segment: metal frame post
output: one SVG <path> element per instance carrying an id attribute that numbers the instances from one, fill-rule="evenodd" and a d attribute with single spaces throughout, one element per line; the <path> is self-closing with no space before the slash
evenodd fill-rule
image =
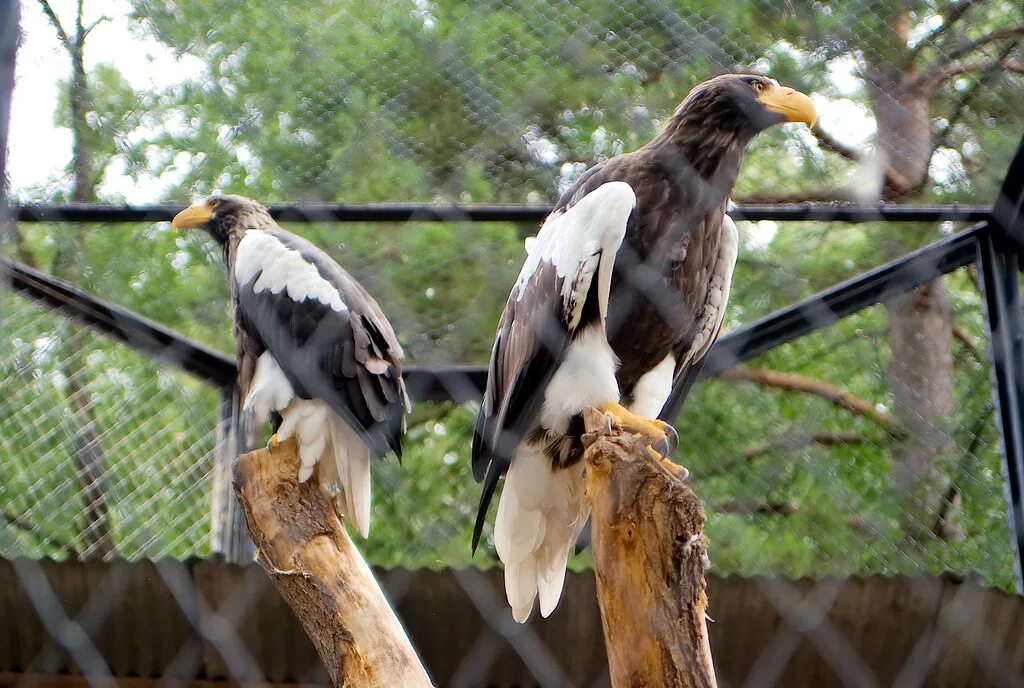
<path id="1" fill-rule="evenodd" d="M 989 344 L 990 368 L 1003 463 L 1004 491 L 1007 502 L 1007 517 L 1014 558 L 1016 587 L 1019 594 L 1024 594 L 1024 582 L 1022 578 L 1024 547 L 1024 320 L 1018 278 L 1019 259 L 1005 239 L 996 235 L 994 230 L 979 238 L 978 265 L 984 295 Z"/>
<path id="2" fill-rule="evenodd" d="M 16 54 L 20 29 L 20 0 L 2 0 L 0 4 L 0 241 L 7 238 L 9 215 L 8 209 L 7 158 L 9 124 L 11 103 L 14 84 Z"/>
<path id="3" fill-rule="evenodd" d="M 213 552 L 229 563 L 242 564 L 253 562 L 254 546 L 248 533 L 243 513 L 233 490 L 233 465 L 237 457 L 247 450 L 245 437 L 240 428 L 240 406 L 237 388 L 233 383 L 220 388 L 220 410 L 217 428 L 217 443 L 211 500 L 211 536 Z"/>
<path id="4" fill-rule="evenodd" d="M 1024 248 L 1024 136 L 1022 138 L 993 207 L 991 230 L 978 237 L 978 266 L 985 300 L 994 402 L 1000 434 L 1008 522 L 1014 556 L 1016 586 L 1018 594 L 1024 594 L 1024 474 L 1024 306 L 1021 301 L 1019 274 L 1021 267 L 1020 251 Z"/>

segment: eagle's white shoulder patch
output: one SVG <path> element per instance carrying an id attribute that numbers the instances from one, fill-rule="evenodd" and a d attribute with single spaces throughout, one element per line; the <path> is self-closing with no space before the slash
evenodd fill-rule
<path id="1" fill-rule="evenodd" d="M 550 215 L 537 235 L 526 242 L 527 257 L 512 292 L 514 298 L 521 299 L 527 282 L 543 263 L 551 263 L 562 282 L 562 297 L 567 306 L 574 292 L 586 293 L 594 272 L 598 272 L 595 257 L 600 255 L 611 258 L 607 263 L 607 270 L 599 270 L 602 292 L 608 291 L 604 282 L 610 280 L 611 265 L 624 236 L 629 217 L 636 204 L 636 196 L 632 188 L 623 181 L 607 182 L 586 195 L 568 210 Z M 606 304 L 607 293 L 602 293 L 602 309 Z"/>
<path id="2" fill-rule="evenodd" d="M 288 297 L 297 302 L 309 299 L 318 301 L 338 312 L 347 311 L 347 306 L 334 286 L 320 275 L 315 265 L 306 261 L 298 251 L 289 248 L 276 237 L 268 232 L 260 230 L 247 230 L 238 245 L 235 266 L 235 280 L 238 287 L 243 287 L 259 274 L 251 289 L 256 293 L 267 291 L 273 294 L 286 293 Z"/>

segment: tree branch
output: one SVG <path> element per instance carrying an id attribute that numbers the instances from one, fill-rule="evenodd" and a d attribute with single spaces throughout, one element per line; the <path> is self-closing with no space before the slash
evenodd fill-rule
<path id="1" fill-rule="evenodd" d="M 963 18 L 972 7 L 978 4 L 978 0 L 962 0 L 951 4 L 944 15 L 942 23 L 935 29 L 920 39 L 920 40 L 910 52 L 910 56 L 912 61 L 924 47 L 934 44 L 936 40 L 954 26 L 959 20 Z"/>
<path id="2" fill-rule="evenodd" d="M 916 86 L 927 89 L 933 88 L 942 83 L 947 73 L 953 71 L 956 67 L 949 67 L 960 59 L 981 48 L 992 43 L 1011 38 L 1018 38 L 1024 36 L 1024 24 L 1022 24 L 995 30 L 979 38 L 961 45 L 945 53 L 939 61 L 915 81 Z"/>
<path id="3" fill-rule="evenodd" d="M 984 70 L 980 76 L 972 82 L 962 94 L 942 130 L 933 136 L 932 148 L 928 157 L 929 165 L 938 148 L 949 144 L 948 137 L 950 133 L 959 122 L 967 110 L 968 105 L 980 88 L 986 85 L 996 72 L 997 63 L 988 69 Z M 1004 47 L 999 57 L 999 62 L 1004 61 L 1017 46 L 1019 41 L 1014 41 Z M 921 189 L 927 182 L 927 178 L 921 182 Z"/>
<path id="4" fill-rule="evenodd" d="M 841 143 L 826 132 L 820 128 L 820 124 L 816 124 L 811 130 L 814 135 L 823 148 L 838 154 L 846 159 L 860 163 L 864 158 L 864 154 L 860 151 Z"/>
<path id="5" fill-rule="evenodd" d="M 971 336 L 959 324 L 954 322 L 952 325 L 952 334 L 964 347 L 974 358 L 980 358 L 980 353 L 977 345 Z"/>
<path id="6" fill-rule="evenodd" d="M 797 512 L 797 506 L 790 502 L 780 502 L 762 501 L 746 502 L 734 501 L 719 504 L 715 506 L 715 513 L 751 515 L 789 516 Z"/>
<path id="7" fill-rule="evenodd" d="M 334 686 L 373 688 L 396 686 L 422 687 L 432 685 L 404 631 L 368 566 L 351 540 L 337 512 L 332 497 L 313 480 L 300 484 L 297 479 L 300 461 L 294 439 L 272 450 L 262 449 L 240 456 L 234 467 L 234 486 L 256 548 L 258 561 L 301 622 L 327 668 Z"/>
<path id="8" fill-rule="evenodd" d="M 794 428 L 781 436 L 771 441 L 745 449 L 739 459 L 727 462 L 719 462 L 710 470 L 702 471 L 699 476 L 702 480 L 727 474 L 765 455 L 775 452 L 792 451 L 814 444 L 828 447 L 861 444 L 866 443 L 869 439 L 860 433 L 848 432 L 823 431 L 810 433 Z"/>
<path id="9" fill-rule="evenodd" d="M 803 392 L 819 396 L 829 401 L 838 407 L 875 422 L 891 431 L 897 430 L 899 423 L 891 414 L 880 410 L 871 402 L 846 392 L 823 380 L 794 373 L 778 371 L 766 368 L 751 368 L 743 366 L 735 366 L 724 371 L 717 376 L 722 379 L 736 381 L 748 381 L 783 390 Z"/>
<path id="10" fill-rule="evenodd" d="M 39 0 L 43 11 L 45 13 L 56 30 L 60 41 L 63 45 L 65 49 L 71 52 L 73 48 L 73 44 L 69 36 L 65 30 L 51 6 L 48 0 Z"/>
<path id="11" fill-rule="evenodd" d="M 72 452 L 77 465 L 76 475 L 80 481 L 85 523 L 81 533 L 86 545 L 83 555 L 87 557 L 110 558 L 114 553 L 115 547 L 108 505 L 104 463 L 104 453 L 92 408 L 92 402 L 87 388 L 80 378 L 83 374 L 80 368 L 76 370 L 65 370 L 68 401 L 74 409 L 69 417 Z M 84 351 L 82 330 L 76 328 L 69 340 L 73 351 Z"/>
<path id="12" fill-rule="evenodd" d="M 812 131 L 821 146 L 826 150 L 833 152 L 850 161 L 860 164 L 865 162 L 867 156 L 861 151 L 840 142 L 816 125 Z M 906 191 L 908 186 L 907 180 L 890 166 L 886 165 L 883 172 L 883 180 L 885 188 L 898 194 Z M 854 195 L 849 191 L 844 190 L 836 192 L 844 200 L 850 200 Z"/>
<path id="13" fill-rule="evenodd" d="M 822 202 L 845 202 L 853 200 L 852 194 L 846 190 L 836 189 L 811 189 L 813 190 L 778 193 L 755 193 L 731 199 L 737 204 L 748 204 L 753 205 L 766 204 L 771 205 Z"/>
<path id="14" fill-rule="evenodd" d="M 959 505 L 960 499 L 960 484 L 969 474 L 969 464 L 975 457 L 985 427 L 994 413 L 994 406 L 989 403 L 977 418 L 970 431 L 971 435 L 970 443 L 960 458 L 945 492 L 933 525 L 931 531 L 934 536 L 946 541 L 955 541 L 962 531 L 954 521 L 954 513 Z"/>
<path id="15" fill-rule="evenodd" d="M 584 435 L 586 495 L 592 508 L 591 525 L 595 573 L 612 688 L 667 685 L 676 688 L 715 688 L 716 682 L 706 624 L 708 604 L 704 574 L 707 564 L 707 541 L 703 533 L 706 517 L 699 499 L 682 480 L 658 459 L 651 457 L 646 440 L 620 432 L 608 433 L 604 415 L 594 409 L 585 409 L 584 422 L 588 434 Z"/>
<path id="16" fill-rule="evenodd" d="M 1024 62 L 1012 60 L 1006 57 L 984 59 L 954 64 L 935 75 L 934 80 L 931 84 L 932 88 L 938 87 L 950 79 L 965 74 L 981 72 L 996 72 L 1000 69 L 1017 73 L 1024 73 Z"/>
<path id="17" fill-rule="evenodd" d="M 26 523 L 22 515 L 16 513 L 9 508 L 0 509 L 0 518 L 9 526 L 36 540 L 41 545 L 53 547 L 58 550 L 62 550 L 69 556 L 74 558 L 79 556 L 77 550 L 69 544 L 63 543 L 58 541 L 52 537 L 36 532 L 32 525 Z"/>
<path id="18" fill-rule="evenodd" d="M 867 438 L 862 434 L 854 432 L 843 432 L 825 431 L 810 433 L 796 431 L 786 434 L 774 441 L 748 448 L 743 451 L 743 461 L 748 462 L 769 453 L 781 450 L 789 451 L 813 444 L 824 446 L 835 446 L 867 443 Z"/>
<path id="19" fill-rule="evenodd" d="M 76 23 L 76 45 L 81 46 L 84 39 L 84 26 L 83 22 L 84 12 L 84 0 L 78 0 L 77 4 Z"/>
<path id="20" fill-rule="evenodd" d="M 96 28 L 101 24 L 108 21 L 111 21 L 112 18 L 106 15 L 102 15 L 83 29 L 82 34 L 82 39 L 83 39 Z"/>

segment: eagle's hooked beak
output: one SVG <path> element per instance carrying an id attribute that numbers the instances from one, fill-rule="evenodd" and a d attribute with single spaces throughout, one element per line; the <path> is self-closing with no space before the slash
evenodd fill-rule
<path id="1" fill-rule="evenodd" d="M 812 128 L 817 118 L 816 109 L 808 96 L 791 88 L 773 85 L 762 92 L 757 99 L 770 111 L 783 115 L 786 122 L 803 122 Z"/>
<path id="2" fill-rule="evenodd" d="M 172 228 L 176 230 L 182 230 L 200 227 L 209 223 L 213 215 L 213 208 L 206 202 L 202 202 L 193 204 L 184 210 L 175 215 L 171 223 Z"/>

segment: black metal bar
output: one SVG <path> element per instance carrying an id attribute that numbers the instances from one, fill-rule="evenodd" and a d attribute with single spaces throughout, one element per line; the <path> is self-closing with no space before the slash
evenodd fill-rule
<path id="1" fill-rule="evenodd" d="M 7 171 L 6 167 L 8 144 L 9 119 L 15 72 L 15 63 L 19 32 L 20 4 L 17 0 L 0 3 L 0 241 L 5 238 L 8 217 L 7 192 Z"/>
<path id="2" fill-rule="evenodd" d="M 489 205 L 375 204 L 320 203 L 270 205 L 271 214 L 280 221 L 297 223 L 318 222 L 397 222 L 420 221 L 463 222 L 511 222 L 540 223 L 551 209 L 547 206 Z M 950 221 L 971 222 L 988 220 L 992 209 L 982 206 L 917 206 L 889 205 L 857 206 L 846 204 L 801 204 L 785 206 L 765 205 L 738 206 L 729 212 L 736 220 L 811 221 L 854 223 L 883 221 L 932 222 Z M 88 204 L 28 204 L 12 207 L 13 215 L 19 222 L 130 223 L 168 221 L 184 206 L 172 204 L 131 206 Z"/>
<path id="3" fill-rule="evenodd" d="M 126 309 L 104 301 L 70 284 L 13 261 L 1 259 L 0 274 L 4 275 L 14 290 L 33 300 L 40 301 L 128 345 L 144 354 L 163 360 L 183 370 L 220 386 L 234 385 L 236 370 L 235 361 L 224 354 L 197 343 L 178 333 Z M 487 371 L 481 366 L 447 366 L 431 367 L 409 366 L 405 371 L 404 377 L 412 399 L 423 401 L 453 400 L 459 402 L 480 399 Z"/>
<path id="4" fill-rule="evenodd" d="M 677 382 L 661 414 L 664 419 L 675 419 L 693 384 L 716 374 L 732 366 L 829 325 L 842 318 L 973 262 L 976 257 L 976 245 L 979 236 L 987 233 L 987 223 L 981 222 L 963 231 L 894 260 L 731 331 L 720 338 L 706 355 L 698 375 Z"/>
<path id="5" fill-rule="evenodd" d="M 243 564 L 253 561 L 254 547 L 245 523 L 244 513 L 234 493 L 232 472 L 235 459 L 249 449 L 240 430 L 240 405 L 237 386 L 233 383 L 220 389 L 221 396 L 217 430 L 217 444 L 211 496 L 212 532 L 211 531 L 213 553 L 221 556 L 229 563 Z"/>
<path id="6" fill-rule="evenodd" d="M 1024 252 L 1024 222 L 1021 218 L 1024 214 L 1024 135 L 1011 162 L 998 195 L 993 206 L 992 213 L 993 221 L 997 228 L 1006 236 L 1010 238 L 1019 253 Z"/>
<path id="7" fill-rule="evenodd" d="M 776 221 L 809 221 L 859 223 L 882 221 L 893 222 L 979 222 L 988 220 L 992 209 L 982 206 L 965 206 L 956 204 L 943 206 L 913 206 L 890 204 L 856 206 L 843 204 L 807 204 L 784 206 L 764 205 L 737 206 L 728 213 L 736 220 L 757 221 L 771 220 Z"/>
<path id="8" fill-rule="evenodd" d="M 83 322 L 147 355 L 169 363 L 183 370 L 220 386 L 233 384 L 235 376 L 234 361 L 220 352 L 191 341 L 178 333 L 128 310 L 100 299 L 70 284 L 13 261 L 2 259 L 0 263 L 0 274 L 12 289 L 38 301 L 42 301 L 66 315 Z"/>
<path id="9" fill-rule="evenodd" d="M 984 225 L 976 226 L 794 304 L 724 335 L 710 351 L 702 377 L 706 377 L 829 324 L 840 318 L 971 262 L 975 255 L 975 242 Z M 154 355 L 198 376 L 220 385 L 231 383 L 235 376 L 235 362 L 223 354 L 199 345 L 176 333 L 127 310 L 102 301 L 73 286 L 16 263 L 4 261 L 3 266 L 12 279 L 14 288 L 49 304 L 150 355 Z M 412 399 L 420 401 L 453 400 L 460 403 L 479 399 L 485 384 L 487 370 L 482 366 L 409 366 L 404 374 Z"/>
<path id="10" fill-rule="evenodd" d="M 1019 259 L 1008 237 L 1002 233 L 988 232 L 979 239 L 978 264 L 984 293 L 994 398 L 1001 443 L 1008 522 L 1014 556 L 1015 576 L 1018 593 L 1024 593 L 1022 577 L 1024 549 L 1024 320 L 1018 279 Z"/>

